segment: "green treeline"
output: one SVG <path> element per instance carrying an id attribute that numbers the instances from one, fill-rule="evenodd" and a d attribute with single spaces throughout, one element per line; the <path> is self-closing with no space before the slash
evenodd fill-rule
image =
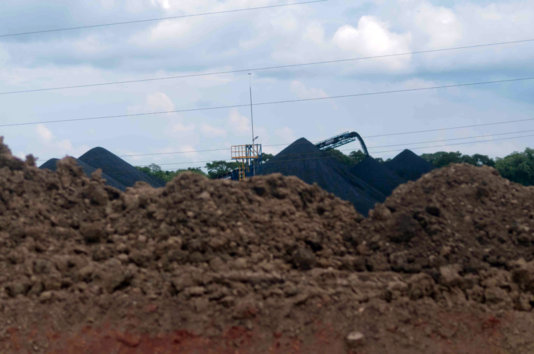
<path id="1" fill-rule="evenodd" d="M 438 152 L 419 155 L 424 159 L 433 165 L 434 168 L 440 168 L 455 163 L 465 163 L 477 166 L 487 165 L 496 168 L 503 177 L 520 184 L 527 185 L 534 185 L 534 149 L 527 148 L 524 152 L 515 152 L 505 157 L 494 159 L 482 154 L 466 155 L 459 152 Z M 348 165 L 353 165 L 358 163 L 365 158 L 365 154 L 360 151 L 355 151 L 351 152 L 347 155 L 338 150 L 329 150 L 328 152 L 331 156 Z M 384 162 L 379 157 L 377 161 Z"/>
<path id="2" fill-rule="evenodd" d="M 195 168 L 179 169 L 175 171 L 163 171 L 160 166 L 156 164 L 152 164 L 146 167 L 135 167 L 139 170 L 149 175 L 154 176 L 168 182 L 178 175 L 185 172 L 191 172 L 200 174 L 208 177 L 212 179 L 217 179 L 227 175 L 239 167 L 239 164 L 235 162 L 228 162 L 224 160 L 219 160 L 210 162 L 205 165 L 206 173 L 200 168 Z M 262 156 L 262 161 L 266 162 L 274 156 L 271 154 L 264 153 Z"/>
<path id="3" fill-rule="evenodd" d="M 534 149 L 527 148 L 524 152 L 515 152 L 503 158 L 492 159 L 485 155 L 476 154 L 474 155 L 463 155 L 459 152 L 439 152 L 431 154 L 424 154 L 420 156 L 430 162 L 433 166 L 437 168 L 446 166 L 452 163 L 466 163 L 478 166 L 485 165 L 491 166 L 496 168 L 502 176 L 514 182 L 526 185 L 534 185 Z"/>
<path id="4" fill-rule="evenodd" d="M 145 173 L 145 174 L 153 176 L 161 179 L 167 182 L 171 181 L 175 177 L 180 174 L 184 172 L 191 172 L 200 174 L 206 176 L 206 174 L 199 168 L 195 168 L 179 169 L 175 171 L 168 171 L 162 170 L 160 166 L 156 164 L 152 164 L 146 167 L 140 167 L 136 166 L 137 169 Z"/>

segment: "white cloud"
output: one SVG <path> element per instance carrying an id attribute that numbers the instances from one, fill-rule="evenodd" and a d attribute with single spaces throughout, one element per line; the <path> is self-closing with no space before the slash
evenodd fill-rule
<path id="1" fill-rule="evenodd" d="M 42 124 L 38 124 L 35 129 L 35 133 L 39 141 L 41 142 L 39 151 L 45 151 L 56 156 L 61 157 L 65 155 L 69 155 L 74 156 L 83 152 L 86 146 L 81 146 L 75 149 L 72 143 L 69 139 L 57 139 L 52 132 L 52 131 Z"/>
<path id="2" fill-rule="evenodd" d="M 53 136 L 52 132 L 45 126 L 42 124 L 40 124 L 36 126 L 36 132 L 38 136 L 41 140 L 45 142 L 49 142 L 52 140 Z"/>
<path id="3" fill-rule="evenodd" d="M 177 133 L 189 133 L 195 130 L 195 125 L 193 124 L 186 124 L 179 122 L 174 124 L 171 127 L 172 132 Z"/>
<path id="4" fill-rule="evenodd" d="M 417 37 L 421 37 L 425 47 L 432 48 L 440 48 L 454 46 L 462 37 L 462 25 L 453 10 L 443 7 L 434 6 L 430 3 L 424 2 L 416 8 L 413 20 L 416 32 L 418 33 Z"/>
<path id="5" fill-rule="evenodd" d="M 205 123 L 201 125 L 201 132 L 207 136 L 210 137 L 221 137 L 226 135 L 226 130 L 222 128 L 211 125 Z"/>
<path id="6" fill-rule="evenodd" d="M 293 131 L 289 127 L 285 126 L 281 128 L 280 128 L 275 131 L 275 133 L 284 143 L 288 143 L 288 144 L 296 140 L 296 138 Z"/>
<path id="7" fill-rule="evenodd" d="M 170 1 L 168 0 L 151 0 L 152 5 L 161 7 L 162 8 L 166 10 L 168 10 L 171 8 Z"/>
<path id="8" fill-rule="evenodd" d="M 181 152 L 180 154 L 172 155 L 163 155 L 159 157 L 159 161 L 163 162 L 174 161 L 182 161 L 185 159 L 195 159 L 199 158 L 199 153 L 197 152 L 198 148 L 196 148 L 192 145 L 188 144 L 181 144 L 183 145 L 165 147 L 167 148 L 157 150 L 157 153 L 168 154 L 168 153 Z M 175 168 L 183 168 L 183 166 L 178 166 Z"/>
<path id="9" fill-rule="evenodd" d="M 245 116 L 241 115 L 238 110 L 234 109 L 233 108 L 230 112 L 229 119 L 229 124 L 233 131 L 234 131 L 240 134 L 249 133 L 251 132 L 250 118 Z"/>
<path id="10" fill-rule="evenodd" d="M 106 45 L 95 35 L 89 35 L 78 40 L 73 43 L 74 50 L 81 54 L 90 56 L 94 56 L 102 53 L 106 50 Z"/>
<path id="11" fill-rule="evenodd" d="M 321 45 L 325 42 L 325 32 L 323 27 L 320 23 L 316 22 L 314 22 L 307 26 L 305 30 L 304 31 L 303 38 L 313 43 L 315 43 Z"/>
<path id="12" fill-rule="evenodd" d="M 299 98 L 309 98 L 328 97 L 328 95 L 324 90 L 316 88 L 310 88 L 307 86 L 302 82 L 297 80 L 293 80 L 291 83 L 290 88 L 291 86 L 291 91 Z"/>
<path id="13" fill-rule="evenodd" d="M 128 112 L 132 114 L 152 112 L 168 112 L 176 110 L 175 106 L 172 100 L 165 93 L 159 92 L 154 92 L 146 96 L 144 102 L 140 104 L 135 104 L 128 107 Z"/>
<path id="14" fill-rule="evenodd" d="M 332 41 L 336 46 L 345 52 L 352 55 L 363 56 L 372 56 L 396 53 L 408 52 L 410 48 L 411 37 L 410 34 L 399 34 L 389 31 L 387 24 L 371 16 L 362 16 L 360 19 L 356 28 L 350 25 L 345 25 L 339 28 L 334 35 Z M 404 68 L 409 62 L 410 56 L 402 56 L 404 57 L 391 58 L 381 61 L 392 69 L 399 69 Z"/>
<path id="15" fill-rule="evenodd" d="M 149 40 L 151 45 L 156 44 L 152 42 L 170 42 L 177 43 L 182 41 L 186 35 L 192 34 L 191 33 L 192 28 L 190 20 L 186 20 L 178 21 L 169 20 L 159 22 L 150 32 L 150 36 Z"/>
<path id="16" fill-rule="evenodd" d="M 189 159 L 198 159 L 199 157 L 199 153 L 195 151 L 197 150 L 194 146 L 190 145 L 182 145 L 177 148 L 179 149 L 174 151 L 180 151 L 185 152 L 180 156 L 182 156 Z M 184 167 L 180 167 L 180 168 L 184 168 L 185 166 Z"/>
<path id="17" fill-rule="evenodd" d="M 7 51 L 3 48 L 1 44 L 0 45 L 0 65 L 7 63 L 7 62 L 9 59 L 9 55 Z"/>
<path id="18" fill-rule="evenodd" d="M 148 108 L 152 110 L 159 111 L 171 111 L 175 110 L 175 106 L 171 99 L 164 93 L 160 92 L 156 92 L 148 95 L 146 100 Z"/>

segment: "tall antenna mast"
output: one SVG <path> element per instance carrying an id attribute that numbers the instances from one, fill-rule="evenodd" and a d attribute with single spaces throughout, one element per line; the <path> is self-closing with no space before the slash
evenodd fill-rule
<path id="1" fill-rule="evenodd" d="M 251 121 L 252 135 L 252 144 L 253 146 L 255 141 L 254 130 L 254 126 L 253 111 L 253 107 L 252 88 L 252 79 L 251 73 L 248 73 L 249 79 L 249 86 L 250 104 Z"/>

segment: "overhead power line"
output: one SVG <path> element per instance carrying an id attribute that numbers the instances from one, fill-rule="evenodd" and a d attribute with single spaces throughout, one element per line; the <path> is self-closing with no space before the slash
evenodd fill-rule
<path id="1" fill-rule="evenodd" d="M 419 147 L 411 147 L 411 149 L 416 150 L 417 150 L 440 147 L 456 146 L 463 145 L 470 145 L 480 143 L 490 143 L 495 141 L 512 140 L 522 138 L 530 137 L 534 137 L 534 134 L 530 134 L 526 135 L 519 135 L 511 137 L 493 139 L 479 140 L 470 142 L 456 143 L 451 144 L 431 145 Z M 399 151 L 399 149 L 394 149 L 396 150 L 388 150 L 376 151 L 375 153 L 377 154 L 382 153 Z"/>
<path id="2" fill-rule="evenodd" d="M 534 80 L 534 77 L 519 78 L 496 80 L 455 84 L 414 88 L 392 90 L 368 92 L 340 95 L 324 97 L 320 97 L 284 100 L 261 102 L 254 103 L 253 106 L 261 106 L 285 104 L 306 102 L 331 100 L 369 96 L 425 91 L 448 88 L 463 87 L 486 85 Z M 45 124 L 51 124 L 71 122 L 87 121 L 122 118 L 129 118 L 150 116 L 203 111 L 218 110 L 236 108 L 249 107 L 250 103 L 240 104 L 209 107 L 204 107 L 174 110 L 153 112 L 98 116 L 78 118 L 63 119 L 15 123 L 0 124 L 0 127 L 11 127 L 32 125 Z"/>
<path id="3" fill-rule="evenodd" d="M 477 140 L 465 142 L 448 144 L 429 145 L 425 146 L 417 147 L 411 147 L 409 143 L 403 144 L 403 148 L 388 150 L 375 151 L 374 154 L 384 153 L 391 152 L 396 152 L 408 147 L 414 150 L 418 150 L 439 147 L 443 147 L 463 145 L 470 145 L 480 143 L 488 143 L 496 141 L 511 140 L 528 137 L 534 136 L 534 134 L 528 134 L 526 135 L 518 135 L 510 137 L 499 138 L 495 139 Z M 293 158 L 276 160 L 279 162 L 287 162 L 294 161 L 310 160 L 330 158 L 333 156 L 325 155 L 324 156 L 316 157 Z M 207 160 L 203 161 L 198 161 L 176 162 L 157 164 L 161 166 L 183 165 L 204 163 L 213 162 L 213 160 Z M 445 139 L 443 140 L 437 140 L 432 142 L 439 142 L 448 141 Z M 350 151 L 353 149 L 340 149 L 340 151 Z M 377 148 L 381 146 L 376 146 L 374 147 L 368 147 L 371 148 Z M 468 137 L 471 139 L 480 137 Z M 310 153 L 311 156 L 317 153 Z M 229 162 L 231 160 L 223 160 Z M 307 155 L 305 154 L 298 154 L 301 155 Z M 500 134 L 496 134 L 496 136 Z M 468 139 L 467 137 L 464 139 Z"/>
<path id="4" fill-rule="evenodd" d="M 471 139 L 478 138 L 486 138 L 490 137 L 510 135 L 530 132 L 534 132 L 533 128 L 528 130 L 524 130 L 509 132 L 504 133 L 490 134 L 475 136 L 456 138 L 452 138 L 436 140 L 430 140 L 424 141 L 407 143 L 410 145 L 415 145 L 433 143 L 437 142 L 454 141 Z M 379 145 L 368 148 L 371 149 L 375 149 L 381 147 L 388 147 L 403 146 L 408 145 L 405 143 L 401 144 L 397 144 Z"/>
<path id="5" fill-rule="evenodd" d="M 370 138 L 374 138 L 391 136 L 406 135 L 410 135 L 431 132 L 462 129 L 478 127 L 486 126 L 505 125 L 515 123 L 523 122 L 534 121 L 534 118 L 529 118 L 525 119 L 521 119 L 517 120 L 494 122 L 490 123 L 485 123 L 466 125 L 450 127 L 429 129 L 423 130 L 409 131 L 399 132 L 384 134 L 372 135 L 366 136 L 366 139 Z"/>
<path id="6" fill-rule="evenodd" d="M 373 137 L 373 138 L 399 135 L 403 135 L 450 130 L 455 130 L 467 128 L 502 125 L 524 122 L 534 122 L 534 118 L 525 119 L 508 121 L 504 121 L 460 126 L 415 131 L 408 131 L 384 134 L 365 136 L 365 139 Z M 219 148 L 196 150 L 187 150 L 167 152 L 155 153 L 131 154 L 120 155 L 120 157 L 134 157 L 157 156 L 172 155 L 192 153 L 198 153 L 222 151 L 229 151 L 232 149 L 228 148 Z M 493 134 L 490 136 L 505 135 L 523 132 L 529 132 L 532 130 L 521 130 L 523 131 L 505 133 Z M 267 147 L 283 146 L 287 146 L 292 143 L 277 144 L 261 144 Z M 451 140 L 460 140 L 474 137 L 468 137 L 466 138 L 460 138 L 448 139 Z M 405 144 L 399 144 L 394 146 L 407 145 Z M 393 146 L 391 145 L 384 145 L 382 147 Z M 487 135 L 478 137 L 486 137 Z"/>
<path id="7" fill-rule="evenodd" d="M 224 14 L 235 13 L 259 10 L 292 6 L 319 3 L 329 1 L 327 0 L 312 0 L 310 1 L 297 2 L 291 3 L 270 5 L 254 7 L 234 9 L 229 10 L 215 11 L 192 14 L 144 19 L 133 20 L 116 22 L 99 24 L 57 28 L 23 32 L 1 34 L 0 38 L 18 37 L 22 36 L 57 32 L 61 32 L 78 30 L 99 28 L 143 23 L 156 22 L 167 20 L 175 20 L 179 19 Z"/>
<path id="8" fill-rule="evenodd" d="M 513 41 L 486 43 L 463 46 L 435 49 L 396 53 L 374 56 L 358 57 L 337 59 L 302 63 L 239 69 L 220 71 L 213 71 L 209 72 L 147 78 L 130 80 L 114 81 L 61 86 L 31 89 L 16 90 L 0 92 L 0 95 L 5 95 L 31 93 L 61 90 L 108 86 L 169 80 L 211 76 L 249 72 L 269 71 L 273 70 L 290 69 L 300 67 L 340 63 L 363 61 L 421 54 L 463 50 L 487 47 L 517 44 L 534 42 L 534 39 L 526 39 Z"/>

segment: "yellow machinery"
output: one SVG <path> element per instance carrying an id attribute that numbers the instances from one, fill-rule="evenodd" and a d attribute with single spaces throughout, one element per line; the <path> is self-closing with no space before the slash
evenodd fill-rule
<path id="1" fill-rule="evenodd" d="M 239 163 L 238 180 L 241 181 L 248 177 L 254 176 L 256 173 L 260 165 L 262 153 L 262 144 L 249 144 L 247 145 L 235 145 L 231 147 L 231 158 Z"/>

